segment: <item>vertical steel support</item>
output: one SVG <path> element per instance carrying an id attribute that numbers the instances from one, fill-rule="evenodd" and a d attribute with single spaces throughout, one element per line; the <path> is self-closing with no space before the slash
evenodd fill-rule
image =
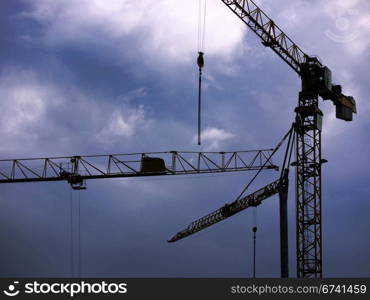
<path id="1" fill-rule="evenodd" d="M 172 164 L 171 168 L 173 172 L 176 172 L 176 168 L 177 152 L 175 151 L 171 151 L 172 157 Z"/>
<path id="2" fill-rule="evenodd" d="M 301 92 L 299 98 L 299 105 L 296 109 L 296 130 L 297 134 L 296 151 L 297 164 L 296 181 L 296 212 L 297 264 L 297 277 L 322 278 L 322 238 L 321 205 L 321 139 L 322 113 L 319 108 L 318 103 L 318 97 L 317 93 Z"/>
<path id="3" fill-rule="evenodd" d="M 289 277 L 289 271 L 288 248 L 288 215 L 287 210 L 288 188 L 288 178 L 287 173 L 283 179 L 283 185 L 280 190 L 279 194 L 280 210 L 280 246 L 281 268 L 281 278 L 285 278 Z"/>

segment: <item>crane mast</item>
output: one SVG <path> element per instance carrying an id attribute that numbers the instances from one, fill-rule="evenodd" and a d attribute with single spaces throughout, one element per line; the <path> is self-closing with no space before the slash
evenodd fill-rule
<path id="1" fill-rule="evenodd" d="M 336 107 L 336 117 L 346 121 L 352 121 L 353 113 L 357 113 L 356 103 L 353 97 L 342 94 L 342 89 L 340 85 L 334 85 L 331 80 L 331 72 L 329 68 L 323 65 L 317 57 L 306 55 L 283 31 L 251 0 L 221 0 L 225 5 L 232 11 L 260 38 L 264 46 L 269 47 L 291 67 L 302 78 L 302 89 L 299 95 L 298 105 L 295 110 L 296 114 L 295 124 L 296 140 L 296 188 L 296 232 L 297 254 L 297 277 L 322 278 L 322 227 L 321 210 L 322 192 L 321 165 L 327 161 L 322 159 L 321 148 L 322 113 L 319 107 L 319 96 L 326 100 L 331 100 Z"/>

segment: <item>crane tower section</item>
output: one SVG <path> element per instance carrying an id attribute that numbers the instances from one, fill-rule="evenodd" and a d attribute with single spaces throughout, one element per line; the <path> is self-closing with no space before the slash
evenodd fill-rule
<path id="1" fill-rule="evenodd" d="M 322 194 L 321 181 L 321 166 L 324 161 L 321 157 L 321 145 L 322 113 L 319 107 L 319 97 L 332 101 L 336 108 L 336 118 L 352 122 L 353 113 L 357 113 L 356 103 L 353 97 L 342 94 L 342 86 L 333 84 L 330 69 L 322 64 L 317 57 L 309 56 L 282 31 L 278 25 L 251 0 L 221 0 L 236 15 L 260 38 L 263 45 L 270 48 L 300 76 L 302 81 L 302 89 L 299 95 L 298 105 L 295 110 L 296 114 L 295 130 L 297 135 L 296 144 L 296 191 L 297 223 L 296 228 L 297 238 L 297 277 L 322 277 L 322 250 L 321 205 Z"/>

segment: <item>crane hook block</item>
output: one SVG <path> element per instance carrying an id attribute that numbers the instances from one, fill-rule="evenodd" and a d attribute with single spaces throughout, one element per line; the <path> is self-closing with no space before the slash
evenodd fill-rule
<path id="1" fill-rule="evenodd" d="M 204 66 L 204 53 L 202 52 L 198 52 L 199 56 L 198 54 L 197 62 L 199 69 L 202 69 Z"/>

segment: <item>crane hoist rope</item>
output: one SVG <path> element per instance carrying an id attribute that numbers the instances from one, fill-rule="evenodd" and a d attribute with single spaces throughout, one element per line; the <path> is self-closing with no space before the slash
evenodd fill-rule
<path id="1" fill-rule="evenodd" d="M 206 29 L 206 20 L 207 0 L 199 0 L 198 17 L 198 51 L 197 64 L 199 69 L 198 84 L 198 145 L 201 145 L 201 118 L 202 86 L 202 70 L 204 66 L 205 39 Z"/>
<path id="2" fill-rule="evenodd" d="M 78 190 L 78 259 L 77 274 L 80 279 L 81 276 L 81 190 Z"/>
<path id="3" fill-rule="evenodd" d="M 74 274 L 74 241 L 73 236 L 74 238 L 73 229 L 73 202 L 72 189 L 70 189 L 70 228 L 70 256 L 71 262 L 70 260 L 71 268 L 71 275 L 73 278 Z"/>
<path id="4" fill-rule="evenodd" d="M 252 229 L 253 235 L 253 278 L 256 278 L 256 241 L 257 223 L 257 216 L 258 218 L 257 210 L 257 206 L 256 206 L 254 207 L 253 208 L 253 225 Z"/>
<path id="5" fill-rule="evenodd" d="M 267 159 L 265 163 L 265 164 L 271 160 L 276 152 L 277 152 L 288 137 L 289 137 L 289 142 L 293 132 L 294 126 L 293 124 L 292 126 L 282 139 L 273 150 Z M 240 200 L 251 185 L 261 172 L 262 170 L 262 168 L 261 168 L 260 168 L 249 182 L 238 196 L 235 201 L 236 201 Z M 282 173 L 281 177 L 283 175 L 283 171 Z M 284 169 L 283 167 L 283 169 L 282 172 Z"/>
<path id="6" fill-rule="evenodd" d="M 204 52 L 205 50 L 205 44 L 206 26 L 206 16 L 207 4 L 207 0 L 199 0 L 198 15 L 198 52 Z"/>
<path id="7" fill-rule="evenodd" d="M 77 197 L 73 197 L 73 189 L 70 189 L 70 247 L 70 251 L 71 277 L 81 277 L 81 190 L 77 190 Z M 77 201 L 77 204 L 74 202 Z"/>

